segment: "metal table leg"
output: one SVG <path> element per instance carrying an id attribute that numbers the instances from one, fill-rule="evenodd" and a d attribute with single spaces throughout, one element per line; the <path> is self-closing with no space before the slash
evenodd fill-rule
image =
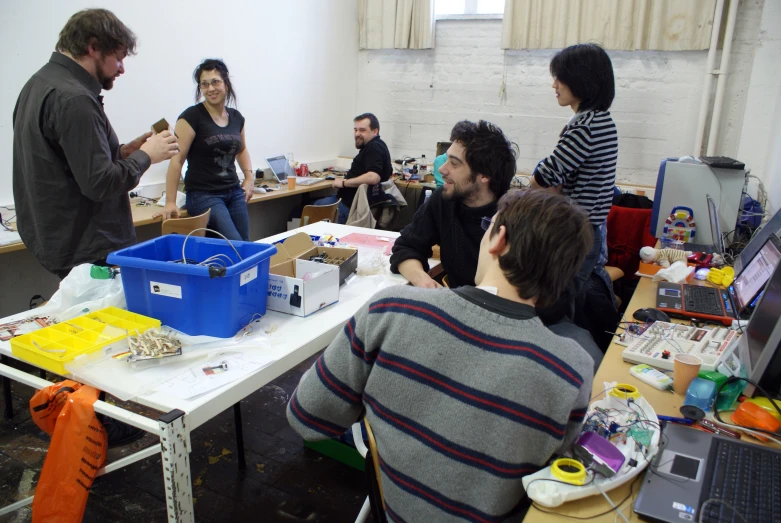
<path id="1" fill-rule="evenodd" d="M 161 416 L 158 420 L 159 424 L 162 452 L 162 461 L 166 492 L 168 522 L 187 523 L 194 522 L 193 503 L 188 444 L 187 431 L 185 424 L 185 413 L 177 409 Z"/>
<path id="2" fill-rule="evenodd" d="M 2 391 L 4 403 L 4 415 L 7 420 L 11 420 L 13 417 L 13 408 L 11 392 L 11 379 L 4 376 L 2 378 Z M 3 354 L 0 358 L 0 363 L 7 365 L 8 363 L 8 357 Z"/>
<path id="3" fill-rule="evenodd" d="M 246 466 L 245 451 L 243 437 L 243 430 L 240 401 L 233 405 L 236 436 L 238 455 L 238 465 L 240 470 L 245 470 Z"/>

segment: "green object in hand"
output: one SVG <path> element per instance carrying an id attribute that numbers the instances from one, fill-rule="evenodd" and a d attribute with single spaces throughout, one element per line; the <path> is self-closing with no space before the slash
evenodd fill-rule
<path id="1" fill-rule="evenodd" d="M 103 280 L 108 279 L 112 279 L 114 275 L 111 268 L 97 265 L 93 265 L 90 270 L 90 274 L 91 278 Z"/>

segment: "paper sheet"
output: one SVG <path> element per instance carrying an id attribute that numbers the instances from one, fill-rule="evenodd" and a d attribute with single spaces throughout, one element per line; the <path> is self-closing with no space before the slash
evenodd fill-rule
<path id="1" fill-rule="evenodd" d="M 15 231 L 8 231 L 0 228 L 0 246 L 6 245 L 18 242 L 22 241 L 21 240 L 19 233 Z"/>
<path id="2" fill-rule="evenodd" d="M 277 360 L 268 356 L 265 351 L 245 352 L 226 351 L 210 354 L 209 360 L 202 360 L 193 365 L 186 371 L 156 387 L 155 391 L 165 393 L 183 399 L 188 399 L 211 391 L 248 375 L 267 366 Z M 219 366 L 224 363 L 228 368 L 222 372 L 206 371 L 203 370 Z"/>

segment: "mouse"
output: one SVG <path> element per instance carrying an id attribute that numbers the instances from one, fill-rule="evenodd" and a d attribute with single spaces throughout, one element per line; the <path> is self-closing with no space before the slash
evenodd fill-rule
<path id="1" fill-rule="evenodd" d="M 253 192 L 258 193 L 266 193 L 267 191 L 267 190 L 261 187 L 255 187 L 253 190 Z"/>
<path id="2" fill-rule="evenodd" d="M 335 180 L 335 177 L 333 176 L 328 176 L 324 179 L 329 180 Z"/>
<path id="3" fill-rule="evenodd" d="M 664 312 L 654 308 L 646 308 L 642 309 L 639 309 L 634 312 L 633 317 L 637 320 L 641 322 L 649 323 L 655 321 L 670 322 L 670 317 Z"/>

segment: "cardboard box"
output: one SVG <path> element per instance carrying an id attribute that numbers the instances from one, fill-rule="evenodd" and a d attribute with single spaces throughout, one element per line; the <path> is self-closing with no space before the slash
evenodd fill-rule
<path id="1" fill-rule="evenodd" d="M 279 250 L 276 256 L 272 257 L 268 282 L 267 309 L 300 316 L 307 316 L 339 300 L 339 271 L 338 266 L 290 258 L 285 254 L 279 258 Z"/>
<path id="2" fill-rule="evenodd" d="M 344 260 L 338 267 L 340 275 L 339 281 L 339 285 L 343 284 L 348 276 L 357 270 L 358 256 L 358 249 L 337 247 L 320 247 L 315 245 L 308 234 L 302 232 L 293 235 L 285 239 L 284 242 L 275 244 L 278 250 L 277 254 L 272 257 L 270 262 L 272 267 L 275 265 L 275 259 L 280 263 L 287 259 L 299 259 L 308 261 L 311 256 L 325 253 L 331 258 L 340 258 Z"/>

